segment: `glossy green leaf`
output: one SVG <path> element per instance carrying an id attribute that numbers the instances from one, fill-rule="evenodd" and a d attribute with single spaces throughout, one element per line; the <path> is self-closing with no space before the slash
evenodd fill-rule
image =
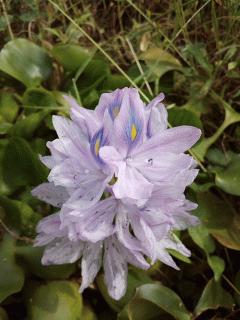
<path id="1" fill-rule="evenodd" d="M 29 319 L 34 320 L 80 320 L 82 311 L 82 298 L 79 292 L 79 285 L 70 281 L 52 281 L 47 283 L 33 286 L 29 291 L 27 302 L 28 310 L 28 315 Z"/>
<path id="2" fill-rule="evenodd" d="M 33 151 L 27 142 L 21 138 L 15 137 L 11 138 L 9 142 L 5 148 L 2 163 L 3 177 L 5 182 L 11 189 L 15 189 L 21 186 L 27 185 L 34 186 L 46 180 L 47 173 L 47 169 L 41 163 L 37 155 Z"/>
<path id="3" fill-rule="evenodd" d="M 37 129 L 38 128 L 49 113 L 51 111 L 47 110 L 43 110 L 38 112 L 30 114 L 30 115 L 19 120 L 16 123 L 10 130 L 9 134 L 12 136 L 17 136 L 22 137 L 27 139 L 31 138 Z"/>
<path id="4" fill-rule="evenodd" d="M 201 161 L 203 161 L 206 154 L 211 145 L 217 141 L 217 140 L 228 126 L 232 124 L 240 121 L 240 113 L 236 112 L 230 105 L 214 92 L 210 92 L 214 100 L 225 109 L 225 116 L 224 120 L 213 135 L 207 138 L 202 138 L 192 149 Z"/>
<path id="5" fill-rule="evenodd" d="M 208 254 L 212 253 L 215 249 L 215 245 L 214 241 L 209 233 L 207 228 L 203 225 L 198 225 L 200 226 L 193 227 L 188 229 L 188 231 L 193 241 L 202 249 Z"/>
<path id="6" fill-rule="evenodd" d="M 168 120 L 171 125 L 175 127 L 175 126 L 186 125 L 191 125 L 200 128 L 202 128 L 202 123 L 200 119 L 197 115 L 197 114 L 192 111 L 186 109 L 182 107 L 175 107 L 168 110 Z"/>
<path id="7" fill-rule="evenodd" d="M 209 265 L 213 271 L 214 273 L 214 277 L 215 281 L 217 281 L 221 278 L 223 271 L 224 273 L 225 267 L 225 261 L 220 257 L 213 255 L 212 256 L 208 256 L 207 259 Z"/>
<path id="8" fill-rule="evenodd" d="M 10 229 L 13 229 L 25 235 L 32 236 L 35 234 L 35 229 L 37 222 L 41 219 L 41 215 L 33 211 L 33 209 L 26 203 L 21 201 L 15 200 L 10 199 L 5 196 L 0 195 L 0 205 L 4 211 L 4 217 L 3 215 L 4 220 Z"/>
<path id="9" fill-rule="evenodd" d="M 86 49 L 82 47 L 77 45 L 67 44 L 62 44 L 54 47 L 52 51 L 53 56 L 55 57 L 57 61 L 61 64 L 69 71 L 77 71 L 85 62 L 87 60 L 91 57 L 91 53 Z"/>
<path id="10" fill-rule="evenodd" d="M 12 124 L 7 122 L 2 122 L 4 123 L 0 123 L 0 135 L 4 135 L 8 133 L 12 127 Z"/>
<path id="11" fill-rule="evenodd" d="M 240 156 L 238 156 L 238 157 L 229 163 L 225 168 L 217 170 L 216 171 L 215 181 L 217 186 L 226 192 L 233 195 L 240 196 Z"/>
<path id="12" fill-rule="evenodd" d="M 195 211 L 195 214 L 199 216 L 202 222 L 207 228 L 211 235 L 216 239 L 223 245 L 229 248 L 236 250 L 240 250 L 240 219 L 238 214 L 234 214 L 229 204 L 209 192 L 203 193 L 197 193 L 197 199 L 198 207 Z"/>
<path id="13" fill-rule="evenodd" d="M 36 247 L 30 246 L 18 246 L 16 249 L 16 254 L 19 259 L 19 263 L 21 263 L 25 268 L 27 270 L 32 274 L 40 278 L 49 280 L 62 279 L 66 279 L 76 270 L 75 264 L 71 264 L 55 265 L 46 266 L 42 265 L 41 260 L 43 253 L 43 248 Z"/>
<path id="14" fill-rule="evenodd" d="M 104 91 L 113 90 L 120 88 L 122 88 L 126 86 L 129 86 L 129 82 L 124 76 L 117 74 L 109 74 L 107 78 L 104 80 L 103 85 L 103 89 Z"/>
<path id="15" fill-rule="evenodd" d="M 222 287 L 220 282 L 213 279 L 211 279 L 207 284 L 203 291 L 195 309 L 195 315 L 199 315 L 203 312 L 209 309 L 217 309 L 220 307 L 226 308 L 228 309 L 232 309 L 234 302 L 232 296 L 224 289 Z"/>
<path id="16" fill-rule="evenodd" d="M 0 244 L 0 271 L 1 269 L 0 276 L 0 303 L 5 299 L 12 294 L 18 292 L 22 289 L 24 282 L 24 273 L 21 267 L 16 264 L 15 257 L 15 242 L 10 236 L 6 236 Z"/>
<path id="17" fill-rule="evenodd" d="M 9 75 L 20 81 L 28 87 L 34 87 L 40 84 L 42 81 L 47 79 L 51 73 L 52 69 L 51 60 L 45 50 L 28 40 L 19 38 L 11 41 L 6 44 L 3 48 L 0 53 L 0 69 Z"/>
<path id="18" fill-rule="evenodd" d="M 4 92 L 0 93 L 0 114 L 5 121 L 11 123 L 14 121 L 17 115 L 19 108 L 19 107 L 14 98 L 12 94 L 7 92 Z"/>
<path id="19" fill-rule="evenodd" d="M 138 288 L 135 295 L 129 304 L 128 311 L 129 316 L 131 320 L 146 319 L 140 317 L 141 313 L 139 312 L 141 309 L 135 307 L 138 306 L 143 305 L 145 301 L 149 302 L 154 305 L 154 309 L 156 310 L 156 307 L 171 315 L 178 320 L 190 320 L 191 316 L 190 312 L 186 309 L 181 299 L 175 292 L 159 283 L 153 284 L 145 284 Z"/>
<path id="20" fill-rule="evenodd" d="M 22 102 L 27 112 L 29 113 L 38 111 L 41 108 L 47 107 L 51 107 L 52 109 L 57 106 L 56 100 L 54 94 L 50 91 L 46 90 L 42 88 L 28 88 L 24 93 Z"/>
<path id="21" fill-rule="evenodd" d="M 77 87 L 82 95 L 87 94 L 93 89 L 95 89 L 110 73 L 109 65 L 104 60 L 98 59 L 93 59 L 86 67 L 79 78 L 77 82 Z"/>

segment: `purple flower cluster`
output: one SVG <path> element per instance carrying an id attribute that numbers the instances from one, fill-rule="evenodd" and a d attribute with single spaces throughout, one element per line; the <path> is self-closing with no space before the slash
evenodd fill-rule
<path id="1" fill-rule="evenodd" d="M 104 277 L 110 296 L 117 300 L 123 296 L 126 290 L 127 282 L 128 263 L 145 270 L 157 260 L 178 269 L 167 249 L 174 249 L 186 256 L 190 255 L 189 251 L 174 234 L 172 230 L 182 230 L 194 225 L 198 222 L 197 218 L 189 214 L 189 211 L 195 209 L 197 205 L 185 199 L 184 192 L 186 187 L 192 183 L 198 172 L 194 159 L 185 153 L 200 137 L 200 130 L 190 126 L 183 126 L 167 129 L 167 112 L 162 102 L 165 95 L 161 94 L 145 106 L 135 88 L 122 88 L 102 95 L 95 110 L 88 110 L 79 106 L 73 98 L 66 96 L 65 98 L 71 106 L 71 119 L 59 116 L 53 116 L 53 124 L 58 136 L 56 140 L 46 143 L 52 155 L 41 157 L 42 162 L 51 170 L 47 181 L 32 191 L 33 195 L 46 202 L 59 208 L 58 212 L 41 220 L 37 227 L 38 233 L 35 244 L 39 246 L 46 246 L 42 260 L 44 265 L 71 263 L 81 259 L 82 281 L 80 290 L 82 291 L 91 284 L 103 265 Z"/>

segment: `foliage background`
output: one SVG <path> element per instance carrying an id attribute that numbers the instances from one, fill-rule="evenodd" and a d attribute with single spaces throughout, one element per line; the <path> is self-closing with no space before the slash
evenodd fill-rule
<path id="1" fill-rule="evenodd" d="M 240 113 L 239 36 L 240 4 L 238 0 L 122 0 L 117 1 L 65 0 L 0 0 L 0 160 L 0 319 L 67 320 L 117 319 L 121 320 L 194 319 L 240 319 L 240 214 L 239 210 L 240 180 Z M 54 209 L 32 197 L 30 192 L 32 188 L 46 179 L 48 173 L 38 159 L 38 154 L 47 154 L 46 141 L 54 139 L 55 135 L 51 121 L 51 114 L 68 115 L 68 108 L 62 98 L 62 92 L 71 93 L 85 108 L 94 108 L 101 93 L 132 84 L 139 88 L 145 101 L 162 91 L 166 94 L 170 125 L 191 124 L 203 129 L 203 138 L 192 151 L 199 161 L 200 173 L 195 183 L 187 190 L 188 196 L 200 205 L 194 214 L 200 217 L 203 224 L 180 234 L 183 241 L 192 251 L 191 260 L 172 252 L 181 268 L 178 272 L 158 263 L 146 273 L 130 267 L 128 290 L 126 296 L 118 302 L 111 300 L 107 294 L 100 274 L 93 286 L 80 295 L 78 289 L 81 278 L 76 265 L 69 265 L 45 267 L 40 265 L 41 250 L 32 247 L 36 223 L 42 217 L 52 213 Z"/>

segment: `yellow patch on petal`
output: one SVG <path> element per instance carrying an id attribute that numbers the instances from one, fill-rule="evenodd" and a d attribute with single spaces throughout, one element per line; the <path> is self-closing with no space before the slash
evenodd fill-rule
<path id="1" fill-rule="evenodd" d="M 131 140 L 134 141 L 137 135 L 137 129 L 135 125 L 136 124 L 133 124 L 131 130 Z"/>
<path id="2" fill-rule="evenodd" d="M 100 140 L 99 137 L 96 141 L 94 149 L 95 150 L 95 154 L 98 155 L 99 154 L 100 144 Z"/>

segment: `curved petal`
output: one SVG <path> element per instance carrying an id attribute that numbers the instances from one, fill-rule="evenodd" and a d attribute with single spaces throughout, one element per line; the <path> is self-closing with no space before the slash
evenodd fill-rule
<path id="1" fill-rule="evenodd" d="M 120 111 L 114 122 L 114 131 L 115 141 L 114 146 L 122 155 L 124 157 L 135 147 L 142 142 L 145 134 L 145 119 L 144 104 L 141 100 L 137 90 L 132 88 L 126 88 L 123 97 L 121 106 Z"/>
<path id="2" fill-rule="evenodd" d="M 100 125 L 100 122 L 95 112 L 95 111 L 84 108 L 79 105 L 78 104 L 74 98 L 66 95 L 64 95 L 65 100 L 68 102 L 71 107 L 70 114 L 71 117 L 78 125 L 83 131 L 86 136 L 90 139 L 91 139 L 95 132 L 99 129 Z"/>
<path id="3" fill-rule="evenodd" d="M 113 186 L 113 192 L 117 199 L 126 198 L 130 198 L 138 200 L 143 200 L 147 201 L 151 195 L 153 185 L 145 179 L 143 175 L 136 169 L 126 164 L 126 162 L 123 162 L 119 167 L 119 169 L 117 175 L 117 181 Z"/>
<path id="4" fill-rule="evenodd" d="M 123 297 L 126 291 L 127 287 L 127 276 L 128 272 L 126 260 L 122 253 L 118 247 L 115 240 L 111 238 L 105 241 L 105 248 L 103 264 L 104 272 L 104 278 L 109 294 L 113 299 L 118 300 Z"/>
<path id="5" fill-rule="evenodd" d="M 95 205 L 85 210 L 81 210 L 83 209 L 79 207 L 78 211 L 76 210 L 74 215 L 76 223 L 76 227 L 79 238 L 85 241 L 89 241 L 93 243 L 97 242 L 104 239 L 113 234 L 114 230 L 113 220 L 116 214 L 116 208 L 117 204 L 115 200 L 111 198 L 106 199 L 99 202 Z M 68 216 L 65 218 L 68 219 Z"/>
<path id="6" fill-rule="evenodd" d="M 95 110 L 99 118 L 102 119 L 106 110 L 107 110 L 113 122 L 118 115 L 121 107 L 123 95 L 126 88 L 122 88 L 124 89 L 117 89 L 114 91 L 110 93 L 105 93 L 101 95 L 98 105 L 97 105 Z"/>
<path id="7" fill-rule="evenodd" d="M 165 107 L 161 102 L 165 97 L 163 93 L 161 93 L 147 105 L 146 110 L 146 111 L 148 115 L 147 132 L 147 136 L 150 137 L 163 130 L 167 129 L 168 124 L 167 120 L 168 116 L 167 111 Z"/>
<path id="8" fill-rule="evenodd" d="M 58 238 L 52 242 L 45 248 L 43 256 L 41 261 L 43 265 L 58 264 L 72 263 L 76 261 L 81 257 L 83 250 L 83 243 L 80 241 L 73 242 L 68 240 L 68 238 Z"/>
<path id="9" fill-rule="evenodd" d="M 90 244 L 92 243 L 85 244 L 82 256 L 81 266 L 82 274 L 82 281 L 80 289 L 80 292 L 84 292 L 82 291 L 89 286 L 94 280 L 98 272 L 101 267 L 102 261 L 102 246 L 101 241 L 100 243 Z"/>
<path id="10" fill-rule="evenodd" d="M 148 153 L 150 157 L 152 152 L 156 153 L 167 152 L 176 153 L 180 153 L 184 152 L 193 146 L 199 139 L 201 135 L 201 130 L 197 128 L 189 126 L 180 126 L 178 127 L 172 128 L 164 130 L 153 136 L 148 140 L 146 141 L 139 147 L 134 151 L 134 155 L 139 155 L 142 153 Z"/>
<path id="11" fill-rule="evenodd" d="M 65 188 L 60 186 L 55 186 L 54 183 L 42 183 L 42 184 L 38 186 L 31 191 L 32 195 L 43 201 L 52 205 L 56 207 L 60 207 L 66 202 L 69 197 L 69 195 Z"/>

